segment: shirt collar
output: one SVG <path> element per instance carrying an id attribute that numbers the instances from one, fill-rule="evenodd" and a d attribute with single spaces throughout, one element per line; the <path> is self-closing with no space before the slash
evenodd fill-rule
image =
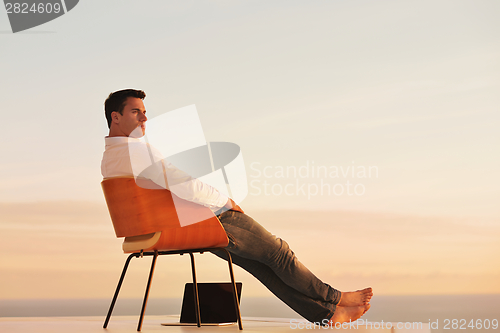
<path id="1" fill-rule="evenodd" d="M 134 138 L 122 136 L 117 136 L 111 137 L 107 136 L 106 138 L 105 136 L 105 146 L 106 148 L 117 145 L 123 144 L 127 144 L 131 142 L 139 142 L 144 143 L 144 137 L 138 138 Z"/>

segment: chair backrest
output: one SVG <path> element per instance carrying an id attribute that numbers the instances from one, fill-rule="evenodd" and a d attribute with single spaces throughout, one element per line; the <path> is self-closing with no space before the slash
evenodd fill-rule
<path id="1" fill-rule="evenodd" d="M 216 236 L 217 244 L 223 242 L 227 243 L 227 236 L 217 217 L 206 207 L 176 197 L 174 206 L 173 194 L 167 189 L 150 189 L 138 186 L 133 178 L 113 178 L 103 180 L 101 183 L 106 201 L 117 237 L 129 237 L 154 233 L 160 231 L 164 234 L 170 234 L 169 238 L 175 235 L 176 239 L 193 237 L 193 231 L 200 235 L 196 238 L 205 238 L 210 234 L 211 238 Z M 198 223 L 184 227 L 179 223 L 179 215 L 188 216 Z M 209 234 L 203 234 L 205 230 L 210 230 Z"/>

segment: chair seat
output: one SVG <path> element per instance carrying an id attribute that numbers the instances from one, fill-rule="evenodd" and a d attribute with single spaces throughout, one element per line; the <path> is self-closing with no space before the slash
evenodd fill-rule
<path id="1" fill-rule="evenodd" d="M 144 235 L 142 235 L 129 237 L 125 237 L 124 241 L 122 246 L 124 253 L 128 253 L 139 252 L 142 250 L 150 248 L 154 246 L 159 240 L 162 233 L 161 231 Z"/>
<path id="2" fill-rule="evenodd" d="M 198 248 L 225 248 L 228 244 L 228 238 L 218 220 L 214 221 L 206 221 L 180 228 L 174 228 L 144 235 L 129 237 L 126 236 L 122 246 L 124 253 L 131 253 L 143 251 L 169 251 L 184 250 Z"/>

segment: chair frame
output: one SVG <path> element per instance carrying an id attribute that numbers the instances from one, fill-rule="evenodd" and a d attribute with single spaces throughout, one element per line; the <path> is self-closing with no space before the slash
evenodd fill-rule
<path id="1" fill-rule="evenodd" d="M 143 252 L 143 251 L 130 254 L 126 260 L 106 318 L 103 328 L 107 328 L 115 304 L 130 262 L 132 258 L 141 258 L 144 256 L 152 256 L 152 262 L 145 293 L 138 325 L 137 327 L 137 331 L 141 331 L 148 298 L 154 272 L 157 257 L 163 255 L 173 255 L 178 254 L 182 255 L 186 253 L 190 254 L 192 272 L 195 307 L 197 326 L 201 327 L 200 307 L 199 304 L 198 289 L 194 257 L 194 253 L 198 253 L 202 254 L 213 250 L 222 250 L 227 254 L 228 260 L 228 264 L 233 290 L 234 305 L 236 311 L 239 330 L 243 329 L 242 324 L 238 296 L 234 277 L 232 261 L 230 253 L 224 248 L 204 248 L 202 249 L 179 250 L 171 251 L 165 251 Z"/>

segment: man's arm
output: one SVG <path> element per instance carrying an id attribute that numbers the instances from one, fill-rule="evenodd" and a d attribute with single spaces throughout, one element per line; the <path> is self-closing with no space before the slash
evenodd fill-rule
<path id="1" fill-rule="evenodd" d="M 159 160 L 161 156 L 153 156 L 157 162 L 142 172 L 140 176 L 151 180 L 162 187 L 168 189 L 177 196 L 185 200 L 199 204 L 209 208 L 213 211 L 226 210 L 243 211 L 234 201 L 213 187 L 191 176 L 178 168 L 168 161 L 163 159 Z"/>
<path id="2" fill-rule="evenodd" d="M 131 149 L 131 160 L 132 164 L 136 163 L 142 171 L 135 177 L 149 179 L 161 187 L 169 190 L 177 196 L 185 200 L 199 204 L 209 208 L 214 212 L 218 211 L 233 210 L 243 212 L 241 208 L 231 199 L 213 187 L 191 176 L 174 165 L 164 158 L 161 153 L 149 144 L 138 143 L 135 149 Z M 149 160 L 150 166 L 144 169 L 140 166 L 147 162 Z"/>

